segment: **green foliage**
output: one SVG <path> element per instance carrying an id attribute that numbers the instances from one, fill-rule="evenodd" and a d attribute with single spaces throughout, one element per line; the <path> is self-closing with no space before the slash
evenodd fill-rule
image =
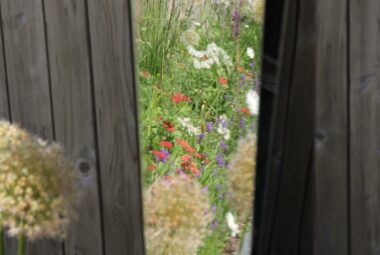
<path id="1" fill-rule="evenodd" d="M 195 16 L 196 5 L 194 1 L 177 0 L 173 2 L 169 0 L 143 0 L 143 16 L 141 20 L 138 55 L 140 71 L 140 93 L 142 152 L 144 183 L 149 188 L 157 179 L 169 176 L 176 176 L 180 172 L 208 189 L 214 220 L 210 227 L 213 233 L 204 240 L 204 244 L 197 254 L 202 255 L 223 254 L 226 244 L 231 236 L 225 222 L 225 214 L 232 209 L 226 198 L 228 192 L 226 179 L 230 157 L 235 150 L 238 138 L 254 130 L 257 116 L 253 116 L 244 111 L 247 107 L 246 98 L 247 91 L 257 88 L 257 82 L 261 64 L 260 58 L 262 34 L 262 26 L 250 17 L 250 12 L 246 11 L 242 18 L 239 37 L 233 37 L 231 33 L 231 16 L 233 5 L 227 8 L 211 5 L 209 0 L 202 8 L 207 11 Z M 189 28 L 200 35 L 199 45 L 193 47 L 198 51 L 206 50 L 208 44 L 213 43 L 226 51 L 234 64 L 231 68 L 215 64 L 209 69 L 198 69 L 194 67 L 194 58 L 188 51 L 187 47 L 181 41 L 181 34 Z M 216 130 L 222 115 L 228 120 L 229 140 Z M 191 155 L 191 161 L 199 171 L 199 176 L 187 169 L 182 158 L 185 155 Z M 177 139 L 185 141 L 196 151 L 192 154 L 178 144 Z M 160 160 L 152 153 L 164 150 L 170 154 L 165 160 Z M 180 93 L 191 100 L 179 102 L 174 102 L 172 97 Z M 256 53 L 254 61 L 247 56 L 246 51 L 248 47 L 253 48 Z M 186 117 L 197 132 L 190 132 L 191 128 L 183 126 L 182 122 Z M 163 140 L 173 143 L 173 148 L 165 148 L 160 144 Z M 176 130 L 168 131 L 165 125 L 171 123 Z M 207 123 L 213 123 L 213 131 L 207 131 Z M 221 166 L 220 157 L 225 161 L 225 166 Z M 199 139 L 199 134 L 204 134 L 204 139 Z M 222 84 L 220 77 L 228 83 Z M 221 147 L 223 141 L 228 148 Z"/>

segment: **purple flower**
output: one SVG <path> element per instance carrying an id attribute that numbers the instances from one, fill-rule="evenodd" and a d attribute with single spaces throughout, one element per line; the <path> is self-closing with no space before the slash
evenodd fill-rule
<path id="1" fill-rule="evenodd" d="M 241 117 L 240 120 L 240 127 L 241 129 L 245 129 L 246 127 L 246 121 L 244 117 Z"/>
<path id="2" fill-rule="evenodd" d="M 208 192 L 209 191 L 209 187 L 207 186 L 205 186 L 202 190 L 202 192 Z"/>
<path id="3" fill-rule="evenodd" d="M 212 122 L 208 122 L 206 126 L 207 126 L 207 128 L 208 132 L 212 132 L 213 128 L 213 123 Z"/>
<path id="4" fill-rule="evenodd" d="M 224 151 L 228 149 L 228 145 L 226 144 L 224 140 L 223 139 L 220 143 L 220 146 L 222 149 Z"/>
<path id="5" fill-rule="evenodd" d="M 219 166 L 221 167 L 225 167 L 225 162 L 222 155 L 220 153 L 218 156 L 217 154 L 216 160 Z"/>
<path id="6" fill-rule="evenodd" d="M 245 74 L 241 74 L 240 77 L 241 81 L 245 81 L 246 79 L 246 75 Z"/>
<path id="7" fill-rule="evenodd" d="M 253 69 L 255 66 L 256 62 L 254 61 L 253 60 L 250 64 L 250 67 Z"/>
<path id="8" fill-rule="evenodd" d="M 220 190 L 221 192 L 222 186 L 219 182 L 216 186 L 216 190 L 219 192 Z"/>
<path id="9" fill-rule="evenodd" d="M 235 9 L 232 14 L 232 35 L 233 37 L 237 37 L 239 35 L 240 31 L 240 14 L 238 10 L 236 9 Z"/>
<path id="10" fill-rule="evenodd" d="M 197 143 L 200 144 L 205 137 L 205 135 L 206 134 L 202 133 L 198 135 L 197 138 Z"/>
<path id="11" fill-rule="evenodd" d="M 217 210 L 217 209 L 216 205 L 212 205 L 212 212 L 215 214 Z"/>
<path id="12" fill-rule="evenodd" d="M 215 219 L 217 220 L 214 220 L 211 224 L 211 229 L 215 230 L 219 225 L 219 220 Z"/>
<path id="13" fill-rule="evenodd" d="M 224 198 L 224 194 L 222 193 L 220 194 L 219 194 L 218 198 L 219 200 L 223 200 Z"/>

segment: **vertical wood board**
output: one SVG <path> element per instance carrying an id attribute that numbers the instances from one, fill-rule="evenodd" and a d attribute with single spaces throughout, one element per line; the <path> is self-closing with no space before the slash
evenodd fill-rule
<path id="1" fill-rule="evenodd" d="M 83 254 L 96 255 L 103 255 L 100 204 L 97 169 L 96 143 L 95 139 L 91 79 L 86 4 L 85 0 L 46 0 L 45 5 L 50 69 L 56 138 L 65 148 L 65 152 L 69 155 L 74 163 L 75 168 L 80 178 L 80 189 L 81 193 L 79 207 L 77 208 L 78 216 L 71 225 L 65 244 L 65 255 Z"/>
<path id="2" fill-rule="evenodd" d="M 104 214 L 104 233 L 106 254 L 118 255 L 127 254 L 144 254 L 142 209 L 141 211 L 141 193 L 137 122 L 137 103 L 135 89 L 133 42 L 131 8 L 129 0 L 95 0 L 89 2 L 89 19 L 92 51 L 97 125 L 99 145 L 99 154 L 102 189 L 102 199 Z"/>

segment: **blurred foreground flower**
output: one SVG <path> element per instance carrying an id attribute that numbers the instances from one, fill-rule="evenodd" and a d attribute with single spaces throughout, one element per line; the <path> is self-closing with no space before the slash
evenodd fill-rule
<path id="1" fill-rule="evenodd" d="M 259 113 L 259 106 L 260 98 L 258 94 L 255 90 L 249 90 L 246 96 L 246 102 L 248 106 L 249 110 L 252 115 L 258 115 Z"/>
<path id="2" fill-rule="evenodd" d="M 238 142 L 237 150 L 233 156 L 230 165 L 230 170 L 228 178 L 228 184 L 230 195 L 229 194 L 230 202 L 232 207 L 240 218 L 245 219 L 250 217 L 252 213 L 252 199 L 254 188 L 254 182 L 255 176 L 257 143 L 256 141 L 257 139 L 255 134 L 248 134 L 246 138 L 241 138 Z"/>
<path id="3" fill-rule="evenodd" d="M 185 255 L 191 255 L 196 254 L 197 250 L 202 244 L 203 240 L 208 234 L 208 227 L 212 220 L 211 207 L 209 202 L 208 193 L 203 190 L 200 184 L 179 176 L 171 178 L 169 181 L 162 180 L 158 180 L 145 192 L 144 205 L 145 221 L 146 223 L 145 232 L 147 243 L 147 255 L 176 255 L 180 254 Z"/>
<path id="4" fill-rule="evenodd" d="M 74 204 L 78 195 L 75 176 L 70 164 L 63 158 L 61 148 L 55 143 L 51 144 L 27 133 L 16 125 L 12 125 L 4 121 L 0 121 L 0 225 L 6 228 L 7 233 L 11 236 L 19 236 L 20 240 L 34 240 L 39 238 L 64 237 L 69 223 L 74 215 Z"/>
<path id="5" fill-rule="evenodd" d="M 265 1 L 263 0 L 254 0 L 253 3 L 253 15 L 254 19 L 257 23 L 261 24 L 263 23 L 265 7 Z"/>

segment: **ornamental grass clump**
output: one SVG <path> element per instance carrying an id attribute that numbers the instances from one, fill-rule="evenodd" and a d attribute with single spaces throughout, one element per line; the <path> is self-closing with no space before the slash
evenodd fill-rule
<path id="1" fill-rule="evenodd" d="M 230 169 L 228 178 L 229 196 L 230 202 L 232 207 L 238 216 L 239 219 L 244 221 L 250 218 L 252 214 L 252 200 L 254 189 L 255 170 L 256 166 L 257 139 L 255 134 L 248 134 L 246 137 L 239 140 L 236 151 L 232 158 L 230 165 Z"/>
<path id="2" fill-rule="evenodd" d="M 31 135 L 17 126 L 4 121 L 0 121 L 0 228 L 3 227 L 8 235 L 19 237 L 19 254 L 23 254 L 25 245 L 25 238 L 31 241 L 42 238 L 64 237 L 70 220 L 74 215 L 74 206 L 77 196 L 76 178 L 69 162 L 64 158 L 60 146 L 55 143 L 49 143 Z"/>
<path id="3" fill-rule="evenodd" d="M 168 180 L 157 180 L 146 192 L 144 203 L 145 207 L 145 219 L 146 225 L 145 232 L 147 243 L 147 251 L 149 255 L 191 255 L 196 254 L 197 250 L 202 244 L 204 239 L 209 233 L 208 227 L 212 220 L 211 208 L 207 192 L 203 190 L 200 184 L 185 178 L 181 176 L 173 177 Z"/>

